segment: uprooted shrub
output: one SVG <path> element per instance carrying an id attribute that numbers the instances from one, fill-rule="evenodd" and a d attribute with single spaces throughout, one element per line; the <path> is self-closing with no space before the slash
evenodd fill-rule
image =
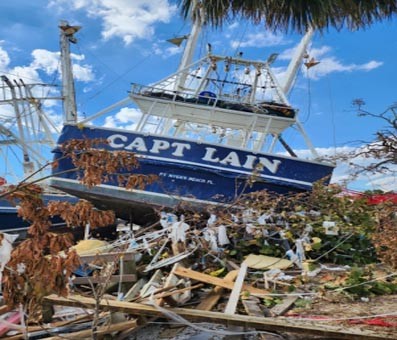
<path id="1" fill-rule="evenodd" d="M 18 215 L 29 222 L 28 238 L 17 245 L 11 253 L 11 258 L 4 271 L 3 295 L 7 304 L 11 307 L 23 305 L 28 315 L 32 316 L 39 311 L 42 298 L 51 293 L 66 296 L 68 292 L 68 283 L 73 270 L 80 264 L 76 252 L 69 249 L 73 244 L 72 234 L 61 234 L 50 232 L 52 216 L 60 216 L 69 227 L 82 227 L 88 224 L 93 228 L 112 225 L 116 219 L 113 211 L 99 211 L 89 202 L 82 200 L 75 204 L 64 202 L 51 202 L 45 205 L 42 198 L 43 189 L 35 183 L 41 180 L 34 180 L 30 183 L 25 180 L 16 186 L 11 186 L 4 192 L 0 196 L 15 202 L 19 205 Z M 123 152 L 112 152 L 94 148 L 97 143 L 106 143 L 102 141 L 76 140 L 68 143 L 64 146 L 64 157 L 70 157 L 77 171 L 81 176 L 80 181 L 89 187 L 100 184 L 108 178 L 109 174 L 117 177 L 120 184 L 128 189 L 136 187 L 141 188 L 157 179 L 155 176 L 146 176 L 133 172 L 127 175 L 117 173 L 121 169 L 126 167 L 132 169 L 136 168 L 138 163 L 133 153 Z M 56 169 L 56 162 L 48 164 Z"/>

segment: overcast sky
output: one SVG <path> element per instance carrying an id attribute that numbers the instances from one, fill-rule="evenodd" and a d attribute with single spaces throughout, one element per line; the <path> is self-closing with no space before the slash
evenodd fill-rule
<path id="1" fill-rule="evenodd" d="M 156 0 L 15 0 L 0 2 L 0 74 L 24 79 L 25 83 L 34 82 L 59 83 L 59 39 L 58 24 L 61 19 L 68 20 L 70 24 L 83 26 L 77 35 L 78 43 L 72 46 L 75 79 L 79 114 L 87 116 L 126 97 L 131 83 L 150 84 L 174 72 L 178 65 L 182 49 L 170 44 L 166 40 L 175 36 L 189 33 L 189 24 L 181 19 L 176 1 Z M 353 99 L 362 98 L 366 103 L 365 109 L 375 113 L 380 112 L 396 101 L 397 63 L 395 59 L 397 48 L 396 30 L 397 20 L 374 25 L 370 29 L 354 32 L 331 30 L 322 34 L 316 33 L 308 54 L 321 62 L 308 72 L 302 69 L 290 98 L 291 103 L 300 109 L 300 118 L 314 144 L 322 154 L 331 154 L 341 148 L 347 149 L 371 140 L 376 129 L 381 128 L 381 122 L 358 117 L 352 105 Z M 272 33 L 243 21 L 237 20 L 227 24 L 222 30 L 214 31 L 205 29 L 196 53 L 204 53 L 207 42 L 212 44 L 214 53 L 233 55 L 241 50 L 247 58 L 266 60 L 271 53 L 280 53 L 273 70 L 282 76 L 300 36 L 295 34 Z M 375 177 L 371 176 L 350 184 L 351 188 L 364 190 L 380 187 L 387 190 L 397 190 L 396 178 Z M 132 126 L 136 120 L 137 110 L 129 105 L 101 123 L 110 126 Z M 304 145 L 295 135 L 295 131 L 290 131 L 284 135 L 295 148 L 305 154 Z M 343 163 L 335 172 L 335 181 L 345 178 L 349 166 Z M 47 110 L 54 120 L 60 122 L 60 107 L 48 105 Z M 7 114 L 7 108 L 0 108 L 2 116 Z"/>

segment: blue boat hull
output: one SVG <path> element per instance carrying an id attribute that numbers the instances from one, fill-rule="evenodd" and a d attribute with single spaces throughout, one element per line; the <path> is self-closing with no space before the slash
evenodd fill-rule
<path id="1" fill-rule="evenodd" d="M 174 207 L 181 203 L 188 203 L 194 208 L 199 206 L 225 204 L 232 202 L 242 194 L 262 190 L 267 190 L 279 193 L 300 192 L 310 190 L 314 182 L 326 178 L 328 182 L 333 170 L 332 165 L 269 154 L 249 152 L 245 150 L 207 143 L 125 131 L 112 129 L 86 127 L 82 128 L 75 125 L 65 125 L 58 141 L 59 145 L 71 139 L 95 138 L 106 139 L 108 143 L 100 146 L 109 150 L 124 150 L 134 152 L 139 157 L 140 165 L 136 173 L 157 175 L 159 179 L 156 183 L 146 186 L 144 190 L 128 190 L 119 187 L 114 179 L 97 187 L 88 189 L 78 182 L 76 172 L 64 172 L 74 168 L 70 159 L 63 157 L 63 153 L 59 148 L 54 151 L 58 166 L 53 172 L 54 177 L 52 181 L 53 186 L 74 195 L 91 200 L 102 208 L 110 208 L 121 211 L 118 216 L 129 219 L 133 215 L 151 214 L 149 207 Z"/>
<path id="2" fill-rule="evenodd" d="M 1 199 L 0 202 L 0 232 L 11 232 L 23 230 L 26 230 L 29 224 L 21 219 L 17 214 L 17 208 L 11 205 L 7 200 Z"/>
<path id="3" fill-rule="evenodd" d="M 28 221 L 23 220 L 22 218 L 18 216 L 18 208 L 12 203 L 5 199 L 0 199 L 0 232 L 25 233 L 30 225 Z M 44 194 L 43 197 L 44 203 L 48 203 L 50 201 L 67 201 L 71 203 L 75 203 L 78 199 L 74 197 L 67 195 L 48 194 Z M 55 216 L 52 220 L 52 225 L 55 229 L 59 226 L 64 226 L 64 222 L 60 217 Z"/>

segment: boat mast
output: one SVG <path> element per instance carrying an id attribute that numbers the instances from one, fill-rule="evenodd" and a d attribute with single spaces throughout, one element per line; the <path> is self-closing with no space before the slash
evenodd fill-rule
<path id="1" fill-rule="evenodd" d="M 287 69 L 285 81 L 282 90 L 286 97 L 289 93 L 296 78 L 297 73 L 302 64 L 302 61 L 307 50 L 307 48 L 312 38 L 314 32 L 312 28 L 309 28 L 306 34 L 301 40 Z"/>
<path id="2" fill-rule="evenodd" d="M 181 73 L 177 81 L 175 91 L 183 91 L 187 76 L 187 72 L 183 72 L 192 62 L 195 49 L 202 27 L 204 23 L 204 19 L 200 5 L 198 1 L 194 0 L 192 3 L 191 13 L 192 19 L 192 30 L 187 41 L 185 49 L 183 54 L 181 60 L 177 73 Z"/>
<path id="3" fill-rule="evenodd" d="M 59 25 L 60 29 L 61 60 L 62 78 L 62 91 L 63 103 L 64 119 L 64 123 L 77 123 L 77 117 L 76 98 L 73 77 L 72 65 L 70 57 L 70 43 L 76 43 L 77 41 L 74 35 L 81 27 L 79 26 L 70 26 L 67 21 L 62 20 Z"/>

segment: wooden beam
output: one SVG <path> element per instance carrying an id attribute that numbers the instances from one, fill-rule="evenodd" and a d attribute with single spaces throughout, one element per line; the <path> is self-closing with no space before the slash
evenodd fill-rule
<path id="1" fill-rule="evenodd" d="M 90 282 L 94 284 L 107 282 L 111 283 L 120 281 L 120 275 L 113 275 L 109 278 L 105 277 L 93 277 L 89 276 L 85 277 L 76 277 L 72 280 L 73 284 L 87 284 Z M 135 274 L 125 274 L 121 276 L 121 280 L 124 282 L 136 282 L 137 278 Z"/>
<path id="2" fill-rule="evenodd" d="M 247 263 L 243 262 L 238 273 L 238 275 L 235 282 L 227 304 L 224 312 L 227 314 L 235 314 L 238 302 L 240 298 L 241 291 L 243 286 L 245 277 L 247 272 Z"/>
<path id="3" fill-rule="evenodd" d="M 125 253 L 106 253 L 91 255 L 81 255 L 79 256 L 80 260 L 80 262 L 84 263 L 88 263 L 93 262 L 97 260 L 99 261 L 112 262 L 117 261 L 118 263 L 120 259 L 122 256 L 124 261 L 134 261 L 135 263 L 135 252 L 127 252 Z"/>
<path id="4" fill-rule="evenodd" d="M 99 327 L 96 333 L 95 332 L 96 336 L 102 336 L 110 333 L 123 331 L 127 329 L 134 329 L 137 325 L 137 320 L 131 320 L 129 321 L 123 322 L 115 324 L 112 324 L 108 326 Z M 93 329 L 91 328 L 89 329 L 71 333 L 66 333 L 67 339 L 76 339 L 91 338 L 93 335 Z M 64 340 L 66 335 L 58 335 L 60 336 L 47 337 L 46 340 Z M 65 334 L 64 332 L 60 334 Z"/>
<path id="5" fill-rule="evenodd" d="M 203 287 L 203 285 L 202 283 L 191 286 L 189 286 L 179 289 L 168 292 L 165 292 L 158 295 L 154 295 L 153 297 L 157 299 L 157 298 L 160 299 L 177 294 L 179 294 L 183 293 L 187 291 L 191 291 L 191 290 Z"/>
<path id="6" fill-rule="evenodd" d="M 249 299 L 243 299 L 242 302 L 247 315 L 259 317 L 264 317 L 264 313 L 260 307 L 259 306 L 259 299 L 258 299 L 254 297 L 250 297 Z"/>
<path id="7" fill-rule="evenodd" d="M 85 315 L 79 316 L 74 319 L 73 319 L 62 321 L 53 322 L 46 324 L 37 325 L 33 326 L 27 325 L 27 331 L 28 333 L 32 333 L 38 331 L 46 330 L 51 331 L 53 328 L 65 326 L 71 324 L 76 324 L 84 322 L 93 318 L 93 314 L 87 314 Z M 16 334 L 12 336 L 8 336 L 7 339 L 10 340 L 21 340 L 25 339 L 25 335 L 23 334 L 22 330 L 14 330 L 14 332 L 17 332 L 21 334 Z"/>
<path id="8" fill-rule="evenodd" d="M 242 300 L 242 303 L 247 314 L 247 315 L 259 317 L 263 317 L 264 316 L 264 312 L 262 310 L 259 305 L 259 299 L 255 297 L 252 296 L 248 299 L 246 299 Z M 258 339 L 260 339 L 265 340 L 269 338 L 267 335 L 263 334 L 259 334 Z"/>
<path id="9" fill-rule="evenodd" d="M 282 303 L 276 305 L 270 309 L 272 316 L 277 316 L 282 315 L 289 309 L 290 309 L 295 302 L 299 297 L 300 296 L 290 296 L 283 299 Z"/>
<path id="10" fill-rule="evenodd" d="M 396 339 L 396 334 L 367 330 L 340 325 L 330 325 L 320 320 L 309 321 L 297 320 L 293 320 L 286 318 L 265 318 L 242 315 L 229 315 L 222 313 L 181 308 L 167 308 L 167 310 L 180 316 L 196 322 L 209 322 L 241 326 L 274 332 L 287 332 L 302 333 L 306 335 L 311 335 L 321 336 L 338 339 L 372 340 L 387 339 Z M 164 317 L 163 313 L 154 306 L 110 300 L 102 300 L 100 303 L 100 308 L 106 310 L 123 312 L 134 315 L 141 315 L 160 316 Z M 60 297 L 55 295 L 51 295 L 44 298 L 44 302 L 53 304 L 86 308 L 95 308 L 95 299 L 72 294 L 69 298 Z"/>
<path id="11" fill-rule="evenodd" d="M 217 303 L 222 296 L 225 288 L 217 286 L 206 296 L 196 308 L 196 309 L 201 310 L 205 310 L 210 311 Z M 224 280 L 229 281 L 233 284 L 233 282 L 237 276 L 238 272 L 237 270 L 233 270 L 228 273 L 224 278 Z"/>
<path id="12" fill-rule="evenodd" d="M 229 281 L 198 272 L 194 271 L 190 269 L 178 267 L 174 272 L 174 274 L 184 277 L 186 277 L 202 282 L 210 284 L 232 290 L 234 286 L 234 283 Z M 254 295 L 263 296 L 269 294 L 269 292 L 265 290 L 256 288 L 250 285 L 244 284 L 241 290 L 250 292 L 250 294 Z"/>

